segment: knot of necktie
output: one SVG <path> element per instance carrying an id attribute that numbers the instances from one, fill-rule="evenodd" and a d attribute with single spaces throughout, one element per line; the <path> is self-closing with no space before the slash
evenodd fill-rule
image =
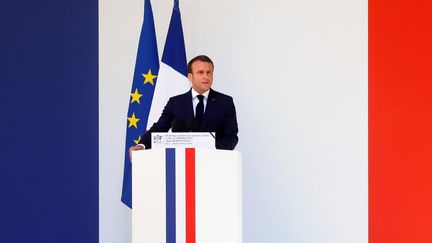
<path id="1" fill-rule="evenodd" d="M 199 95 L 197 96 L 199 100 L 199 102 L 203 102 L 204 96 L 203 95 Z"/>

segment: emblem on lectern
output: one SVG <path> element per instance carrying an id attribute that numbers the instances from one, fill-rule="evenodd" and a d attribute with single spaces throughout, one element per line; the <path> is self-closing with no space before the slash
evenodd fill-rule
<path id="1" fill-rule="evenodd" d="M 154 135 L 153 138 L 153 144 L 161 144 L 162 142 L 162 135 Z"/>

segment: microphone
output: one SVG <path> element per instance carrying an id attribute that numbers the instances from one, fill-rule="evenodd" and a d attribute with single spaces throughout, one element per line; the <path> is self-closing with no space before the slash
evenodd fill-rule
<path id="1" fill-rule="evenodd" d="M 186 127 L 186 123 L 185 123 L 184 119 L 179 118 L 175 118 L 172 122 L 172 132 L 184 132 Z"/>
<path id="2" fill-rule="evenodd" d="M 172 132 L 199 132 L 201 131 L 200 126 L 200 122 L 195 118 L 181 119 L 183 118 L 175 118 L 172 122 Z M 214 132 L 209 132 L 209 133 L 216 141 L 216 138 Z"/>
<path id="3" fill-rule="evenodd" d="M 190 118 L 192 119 L 187 119 L 186 124 L 186 131 L 189 132 L 199 132 L 200 130 L 200 124 L 198 120 L 194 118 Z"/>
<path id="4" fill-rule="evenodd" d="M 200 130 L 200 125 L 197 119 L 193 118 L 185 119 L 179 118 L 175 118 L 172 122 L 172 132 L 199 132 Z"/>

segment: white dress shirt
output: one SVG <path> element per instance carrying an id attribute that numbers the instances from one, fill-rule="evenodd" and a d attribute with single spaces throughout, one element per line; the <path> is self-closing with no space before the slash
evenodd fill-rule
<path id="1" fill-rule="evenodd" d="M 196 106 L 198 105 L 199 101 L 198 97 L 196 97 L 200 94 L 197 92 L 192 88 L 192 97 L 193 107 L 194 117 L 196 114 Z M 204 105 L 204 114 L 205 112 L 206 106 L 210 89 L 208 90 L 202 94 L 204 97 L 203 101 Z"/>

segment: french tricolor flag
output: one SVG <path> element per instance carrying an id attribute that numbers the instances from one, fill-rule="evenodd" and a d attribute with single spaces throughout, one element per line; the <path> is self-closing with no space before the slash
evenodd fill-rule
<path id="1" fill-rule="evenodd" d="M 133 165 L 133 183 L 132 238 L 132 242 L 194 243 L 198 242 L 215 243 L 242 243 L 242 194 L 241 171 L 241 156 L 239 152 L 235 151 L 196 149 L 192 148 L 167 148 L 134 152 Z"/>
<path id="2" fill-rule="evenodd" d="M 186 92 L 191 87 L 190 82 L 187 78 L 187 63 L 184 39 L 179 4 L 179 0 L 175 0 L 169 27 L 159 71 L 158 80 L 155 86 L 155 89 L 147 125 L 149 129 L 159 118 L 170 97 Z"/>

